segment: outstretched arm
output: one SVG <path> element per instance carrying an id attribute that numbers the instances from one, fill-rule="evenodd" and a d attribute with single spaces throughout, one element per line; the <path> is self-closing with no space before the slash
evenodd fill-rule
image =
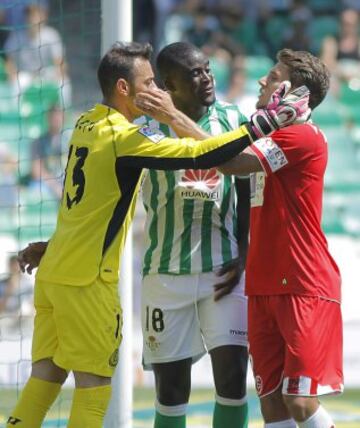
<path id="1" fill-rule="evenodd" d="M 269 104 L 265 109 L 259 109 L 252 115 L 251 120 L 237 129 L 218 136 L 201 141 L 192 138 L 178 139 L 167 138 L 161 131 L 154 130 L 147 126 L 141 128 L 134 126 L 124 137 L 120 135 L 117 147 L 118 163 L 128 167 L 146 168 L 162 170 L 187 169 L 207 169 L 224 163 L 240 153 L 254 141 L 294 122 L 308 112 L 308 106 L 309 92 L 306 87 L 297 88 L 294 92 L 286 94 L 290 87 L 290 82 L 284 82 L 273 94 Z M 176 114 L 172 109 L 159 108 L 159 100 L 150 99 L 153 95 L 142 104 L 146 113 L 155 118 L 168 124 L 191 124 L 191 120 Z M 193 132 L 197 132 L 194 127 Z"/>
<path id="2" fill-rule="evenodd" d="M 218 167 L 219 171 L 226 175 L 230 175 L 245 176 L 251 174 L 249 173 L 262 172 L 263 168 L 258 158 L 249 147 L 244 150 L 244 151 L 225 163 Z"/>

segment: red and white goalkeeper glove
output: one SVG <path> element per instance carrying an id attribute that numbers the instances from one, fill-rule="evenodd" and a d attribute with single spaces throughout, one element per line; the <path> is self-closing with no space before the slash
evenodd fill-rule
<path id="1" fill-rule="evenodd" d="M 272 95 L 269 102 L 265 108 L 258 109 L 251 117 L 250 123 L 251 132 L 255 140 L 269 135 L 278 129 L 285 127 L 292 124 L 304 122 L 310 117 L 311 111 L 308 105 L 310 92 L 306 86 L 299 87 L 290 92 L 288 92 L 291 86 L 290 81 L 284 81 Z"/>

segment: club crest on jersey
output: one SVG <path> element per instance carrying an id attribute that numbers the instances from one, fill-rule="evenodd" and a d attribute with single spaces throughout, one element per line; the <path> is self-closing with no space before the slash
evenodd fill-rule
<path id="1" fill-rule="evenodd" d="M 160 344 L 159 343 L 156 339 L 156 337 L 155 337 L 151 335 L 150 337 L 149 335 L 146 341 L 146 344 L 152 352 L 156 351 L 159 347 Z"/>
<path id="2" fill-rule="evenodd" d="M 198 199 L 208 201 L 215 201 L 221 198 L 220 197 L 221 180 L 218 171 L 214 168 L 207 170 L 185 170 L 184 174 L 181 178 L 179 185 L 181 192 L 181 197 L 185 199 Z"/>
<path id="3" fill-rule="evenodd" d="M 262 152 L 268 162 L 272 172 L 275 172 L 287 164 L 289 163 L 282 149 L 270 138 L 264 138 L 255 142 L 256 147 Z"/>
<path id="4" fill-rule="evenodd" d="M 147 125 L 145 125 L 140 128 L 139 128 L 138 132 L 146 137 L 151 141 L 156 144 L 166 137 L 164 133 L 158 129 L 153 128 Z"/>
<path id="5" fill-rule="evenodd" d="M 113 368 L 118 364 L 119 356 L 119 352 L 117 348 L 112 354 L 109 359 L 109 366 Z"/>

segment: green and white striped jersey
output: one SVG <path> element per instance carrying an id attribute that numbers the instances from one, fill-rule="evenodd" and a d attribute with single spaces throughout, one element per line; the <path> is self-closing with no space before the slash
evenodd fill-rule
<path id="1" fill-rule="evenodd" d="M 208 272 L 220 267 L 238 256 L 238 249 L 236 235 L 236 196 L 233 176 L 224 176 L 214 168 L 207 170 L 192 170 L 164 171 L 150 170 L 146 172 L 142 186 L 143 201 L 147 214 L 145 226 L 145 251 L 143 263 L 143 276 L 154 273 L 175 274 L 186 274 Z M 198 123 L 205 131 L 212 135 L 217 135 L 239 127 L 246 119 L 235 105 L 216 101 Z M 160 130 L 167 135 L 175 136 L 174 131 L 166 125 L 160 124 L 152 119 L 143 117 L 140 121 Z"/>

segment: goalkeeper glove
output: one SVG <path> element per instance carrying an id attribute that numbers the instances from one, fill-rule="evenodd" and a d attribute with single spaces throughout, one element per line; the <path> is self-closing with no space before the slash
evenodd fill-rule
<path id="1" fill-rule="evenodd" d="M 251 117 L 249 125 L 251 136 L 255 140 L 269 135 L 278 129 L 285 127 L 292 124 L 305 122 L 310 116 L 311 110 L 308 106 L 310 92 L 305 85 L 297 88 L 288 93 L 291 86 L 290 81 L 284 81 L 272 95 L 269 102 L 265 108 L 258 109 Z"/>

